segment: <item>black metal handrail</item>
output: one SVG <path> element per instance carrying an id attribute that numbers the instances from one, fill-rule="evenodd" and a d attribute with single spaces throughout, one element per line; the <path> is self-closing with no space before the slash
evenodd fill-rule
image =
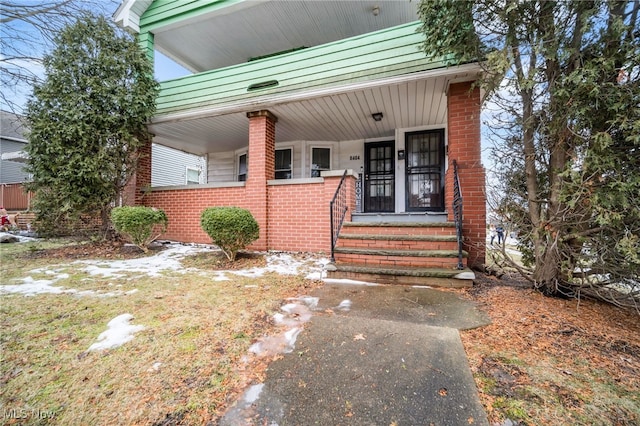
<path id="1" fill-rule="evenodd" d="M 348 208 L 347 201 L 347 194 L 346 187 L 344 183 L 347 175 L 347 170 L 345 170 L 334 195 L 330 203 L 331 240 L 331 261 L 335 262 L 334 252 L 338 237 Z"/>
<path id="2" fill-rule="evenodd" d="M 457 241 L 458 245 L 458 263 L 457 267 L 459 270 L 464 269 L 463 260 L 463 236 L 462 227 L 463 205 L 463 199 L 459 180 L 458 167 L 457 161 L 453 159 L 454 175 L 453 202 L 454 221 L 456 228 Z"/>

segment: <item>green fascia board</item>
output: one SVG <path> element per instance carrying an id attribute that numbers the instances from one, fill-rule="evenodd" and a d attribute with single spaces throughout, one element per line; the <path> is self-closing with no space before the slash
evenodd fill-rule
<path id="1" fill-rule="evenodd" d="M 155 0 L 146 10 L 140 19 L 140 32 L 142 33 L 151 31 L 174 24 L 209 13 L 244 2 L 246 0 L 176 0 L 172 1 L 164 0 Z"/>
<path id="2" fill-rule="evenodd" d="M 171 80 L 161 83 L 161 91 L 157 101 L 157 114 L 164 114 L 196 108 L 228 105 L 248 99 L 259 102 L 259 97 L 299 93 L 310 90 L 334 87 L 360 82 L 446 67 L 448 62 L 442 59 L 429 59 L 421 49 L 423 36 L 415 30 L 422 24 L 415 22 L 302 50 Z M 275 79 L 280 83 L 274 87 L 253 91 L 246 91 L 250 85 Z"/>

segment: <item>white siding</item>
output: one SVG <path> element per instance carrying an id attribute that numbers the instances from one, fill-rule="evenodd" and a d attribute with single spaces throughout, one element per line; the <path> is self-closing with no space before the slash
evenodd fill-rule
<path id="1" fill-rule="evenodd" d="M 208 163 L 207 167 L 208 173 L 208 183 L 229 182 L 236 181 L 236 153 L 232 150 L 227 152 L 222 152 L 210 153 L 208 156 Z"/>
<path id="2" fill-rule="evenodd" d="M 200 183 L 206 183 L 206 175 L 207 171 L 205 158 L 203 157 L 170 148 L 160 145 L 152 144 L 152 170 L 151 183 L 153 187 L 162 186 L 186 185 L 186 173 L 187 167 L 200 170 Z"/>
<path id="3" fill-rule="evenodd" d="M 1 161 L 0 168 L 0 183 L 15 183 L 24 182 L 29 180 L 29 174 L 24 169 L 26 164 L 12 161 Z M 0 153 L 4 153 L 17 152 L 23 150 L 26 144 L 21 142 L 0 139 Z"/>

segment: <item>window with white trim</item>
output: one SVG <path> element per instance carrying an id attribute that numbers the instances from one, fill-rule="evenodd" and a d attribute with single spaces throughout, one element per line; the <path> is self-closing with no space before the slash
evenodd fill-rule
<path id="1" fill-rule="evenodd" d="M 248 155 L 249 154 L 245 153 L 244 154 L 240 154 L 238 157 L 238 169 L 237 180 L 240 181 L 245 181 L 247 180 L 248 172 Z"/>
<path id="2" fill-rule="evenodd" d="M 185 175 L 186 179 L 186 184 L 188 185 L 199 184 L 200 182 L 200 175 L 201 171 L 199 169 L 187 166 Z"/>
<path id="3" fill-rule="evenodd" d="M 285 149 L 275 149 L 275 179 L 291 179 L 293 167 L 292 166 L 292 159 L 293 151 L 290 147 Z"/>
<path id="4" fill-rule="evenodd" d="M 314 147 L 312 148 L 311 163 L 311 177 L 320 177 L 320 173 L 323 171 L 331 170 L 331 148 Z"/>

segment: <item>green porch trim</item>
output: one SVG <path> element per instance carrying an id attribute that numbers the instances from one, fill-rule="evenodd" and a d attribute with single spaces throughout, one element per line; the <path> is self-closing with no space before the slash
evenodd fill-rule
<path id="1" fill-rule="evenodd" d="M 147 57 L 153 65 L 154 61 L 154 34 L 147 32 L 138 34 L 138 43 L 143 51 L 144 51 Z"/>
<path id="2" fill-rule="evenodd" d="M 154 1 L 140 18 L 140 32 L 153 31 L 160 28 L 174 24 L 228 7 L 242 3 L 246 0 L 192 0 L 164 1 Z"/>
<path id="3" fill-rule="evenodd" d="M 294 94 L 312 90 L 340 87 L 355 83 L 404 75 L 411 73 L 446 67 L 448 63 L 441 59 L 428 58 L 421 49 L 423 36 L 416 31 L 421 22 L 411 23 L 293 52 L 196 74 L 161 83 L 161 91 L 157 101 L 157 114 L 162 115 L 196 108 L 224 106 L 250 99 L 258 104 L 261 98 Z M 277 85 L 271 85 L 264 89 L 248 91 L 249 86 L 277 79 Z"/>

